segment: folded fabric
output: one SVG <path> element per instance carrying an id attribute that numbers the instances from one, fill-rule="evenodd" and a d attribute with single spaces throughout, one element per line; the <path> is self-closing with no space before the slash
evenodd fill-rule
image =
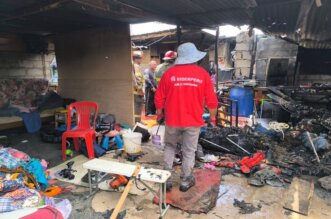
<path id="1" fill-rule="evenodd" d="M 39 193 L 35 190 L 24 187 L 25 188 L 20 188 L 14 191 L 6 193 L 6 194 L 1 197 L 0 198 L 0 213 L 7 212 L 19 209 L 26 207 L 35 207 L 39 206 L 41 199 Z"/>
<path id="2" fill-rule="evenodd" d="M 14 169 L 21 165 L 21 161 L 18 159 L 12 156 L 12 155 L 9 151 L 10 148 L 1 148 L 0 151 L 0 166 L 2 166 L 6 167 L 10 169 Z"/>

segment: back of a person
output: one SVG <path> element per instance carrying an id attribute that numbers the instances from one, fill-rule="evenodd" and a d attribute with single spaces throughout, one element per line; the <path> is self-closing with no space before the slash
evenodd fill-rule
<path id="1" fill-rule="evenodd" d="M 186 65 L 176 65 L 169 69 L 163 76 L 166 83 L 167 89 L 167 98 L 165 104 L 165 110 L 166 118 L 171 118 L 166 121 L 169 126 L 178 126 L 182 127 L 195 126 L 202 126 L 203 124 L 202 116 L 203 112 L 203 102 L 205 95 L 204 93 L 208 82 L 210 83 L 210 78 L 208 74 L 205 70 L 198 66 L 194 64 L 190 64 Z"/>
<path id="2" fill-rule="evenodd" d="M 178 148 L 178 139 L 181 138 L 182 166 L 181 179 L 179 189 L 181 192 L 185 192 L 195 185 L 195 178 L 193 175 L 193 169 L 195 162 L 195 154 L 199 139 L 200 127 L 204 125 L 202 117 L 204 104 L 208 108 L 210 115 L 210 123 L 215 126 L 216 120 L 216 116 L 218 101 L 208 73 L 203 69 L 194 64 L 206 56 L 206 52 L 199 51 L 193 43 L 188 42 L 180 45 L 178 48 L 178 56 L 174 62 L 174 66 L 168 69 L 162 77 L 155 95 L 155 103 L 157 111 L 157 120 L 160 125 L 165 121 L 165 135 L 164 139 L 165 143 L 164 152 L 164 169 L 173 171 L 173 163 L 176 152 Z M 173 185 L 171 177 L 166 181 L 166 187 L 170 189 Z"/>
<path id="3" fill-rule="evenodd" d="M 156 70 L 156 74 L 155 75 L 157 83 L 159 83 L 164 73 L 172 66 L 173 66 L 173 63 L 167 62 L 165 62 L 159 65 L 158 66 Z"/>

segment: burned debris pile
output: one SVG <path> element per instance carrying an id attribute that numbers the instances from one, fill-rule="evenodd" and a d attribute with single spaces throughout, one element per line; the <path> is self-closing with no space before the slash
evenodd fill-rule
<path id="1" fill-rule="evenodd" d="M 260 186 L 269 185 L 279 187 L 291 182 L 293 177 L 307 175 L 325 179 L 320 180 L 321 184 L 323 188 L 331 188 L 328 184 L 331 173 L 331 112 L 327 105 L 323 104 L 316 106 L 316 104 L 311 105 L 307 102 L 299 101 L 287 95 L 279 89 L 270 88 L 267 96 L 270 102 L 278 106 L 289 115 L 286 121 L 277 122 L 272 119 L 255 119 L 253 125 L 242 128 L 234 127 L 209 127 L 202 131 L 199 142 L 206 154 L 213 154 L 220 157 L 219 161 L 212 164 L 223 169 L 231 169 L 234 171 L 224 171 L 223 174 L 235 171 L 243 172 L 248 178 L 249 185 Z M 301 94 L 305 91 L 300 90 Z"/>

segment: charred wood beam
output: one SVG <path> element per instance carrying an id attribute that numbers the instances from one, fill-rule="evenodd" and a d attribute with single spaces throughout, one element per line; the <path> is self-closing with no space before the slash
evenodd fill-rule
<path id="1" fill-rule="evenodd" d="M 103 11 L 110 11 L 111 9 L 109 3 L 105 0 L 73 0 L 73 1 L 82 5 L 88 6 L 95 9 Z"/>
<path id="2" fill-rule="evenodd" d="M 0 19 L 0 23 L 3 23 L 11 20 L 20 19 L 25 17 L 28 16 L 55 9 L 58 8 L 64 4 L 69 2 L 72 0 L 51 0 L 46 3 L 42 4 L 38 3 L 39 4 L 34 4 L 26 8 L 24 8 L 18 11 L 14 11 L 10 13 L 12 14 L 7 14 L 7 17 L 1 20 Z"/>
<path id="3" fill-rule="evenodd" d="M 135 41 L 139 41 L 149 39 L 154 39 L 166 36 L 174 35 L 177 33 L 174 31 L 162 31 L 164 32 L 156 33 L 145 34 L 133 36 L 132 35 L 131 40 Z"/>
<path id="4" fill-rule="evenodd" d="M 75 2 L 81 5 L 86 6 L 90 8 L 95 10 L 100 11 L 101 15 L 106 16 L 111 16 L 118 15 L 122 16 L 124 15 L 128 15 L 133 17 L 146 18 L 146 17 L 156 19 L 160 17 L 155 14 L 149 12 L 132 6 L 126 4 L 116 0 L 106 1 L 108 0 L 72 0 Z"/>

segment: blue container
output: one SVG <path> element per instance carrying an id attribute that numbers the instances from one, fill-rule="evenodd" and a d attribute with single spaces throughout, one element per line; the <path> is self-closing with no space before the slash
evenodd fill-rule
<path id="1" fill-rule="evenodd" d="M 230 91 L 230 99 L 233 100 L 237 100 L 238 102 L 238 116 L 243 117 L 248 117 L 253 114 L 254 101 L 254 97 L 253 90 L 250 88 L 237 87 L 233 87 Z M 237 105 L 233 104 L 232 109 L 232 115 L 236 115 L 236 106 Z"/>

